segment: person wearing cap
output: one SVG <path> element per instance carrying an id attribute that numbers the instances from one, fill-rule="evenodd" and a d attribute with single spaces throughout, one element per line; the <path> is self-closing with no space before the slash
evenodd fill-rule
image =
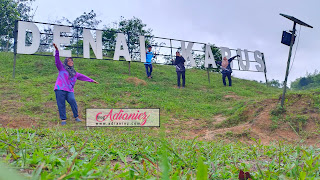
<path id="1" fill-rule="evenodd" d="M 150 50 L 152 50 L 152 46 L 150 45 L 148 45 L 148 49 L 146 53 L 146 62 L 144 63 L 146 70 L 147 77 L 150 79 L 153 77 L 151 75 L 152 71 L 152 59 L 154 56 L 153 52 Z"/>
<path id="2" fill-rule="evenodd" d="M 184 89 L 185 85 L 185 67 L 184 65 L 185 59 L 181 56 L 179 51 L 176 52 L 176 58 L 174 62 L 172 59 L 172 65 L 176 65 L 177 81 L 177 85 L 179 89 L 180 87 L 180 81 L 182 75 L 182 86 Z"/>
<path id="3" fill-rule="evenodd" d="M 235 59 L 237 57 L 241 57 L 238 55 L 235 56 L 228 59 L 226 58 L 228 57 L 224 57 L 222 61 L 216 61 L 216 64 L 221 66 L 222 72 L 221 70 L 222 76 L 223 85 L 226 86 L 226 77 L 227 77 L 229 82 L 229 86 L 232 86 L 232 81 L 231 76 L 232 70 L 230 64 L 234 58 Z"/>

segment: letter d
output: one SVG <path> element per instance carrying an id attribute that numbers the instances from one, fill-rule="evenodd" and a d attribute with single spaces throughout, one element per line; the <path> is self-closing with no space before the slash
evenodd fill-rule
<path id="1" fill-rule="evenodd" d="M 34 23 L 28 22 L 19 21 L 18 28 L 17 49 L 17 53 L 20 54 L 34 54 L 38 49 L 40 45 L 40 32 L 38 28 Z M 32 34 L 32 43 L 30 46 L 26 46 L 26 32 L 27 30 L 31 30 Z"/>

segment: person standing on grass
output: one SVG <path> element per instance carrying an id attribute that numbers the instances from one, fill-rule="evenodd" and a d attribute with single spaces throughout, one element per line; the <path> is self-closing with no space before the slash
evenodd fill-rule
<path id="1" fill-rule="evenodd" d="M 229 59 L 226 58 L 228 57 L 224 57 L 222 61 L 216 61 L 216 64 L 220 65 L 222 70 L 221 72 L 222 74 L 222 80 L 225 87 L 226 85 L 226 77 L 227 77 L 229 82 L 229 86 L 232 86 L 232 82 L 231 77 L 232 70 L 230 64 L 234 58 L 239 57 L 241 56 L 238 55 L 233 57 L 232 57 Z"/>
<path id="2" fill-rule="evenodd" d="M 185 60 L 180 54 L 177 50 L 176 54 L 176 58 L 174 62 L 172 59 L 173 63 L 171 64 L 176 65 L 177 79 L 177 83 L 179 89 L 180 87 L 180 80 L 182 75 L 182 86 L 184 89 L 185 85 L 185 68 L 184 64 Z"/>
<path id="3" fill-rule="evenodd" d="M 55 85 L 54 89 L 56 97 L 57 104 L 61 121 L 61 125 L 66 125 L 66 110 L 65 101 L 67 101 L 70 105 L 76 122 L 81 122 L 81 121 L 78 116 L 78 109 L 74 94 L 74 86 L 77 80 L 92 82 L 93 82 L 97 84 L 99 83 L 82 74 L 75 71 L 73 64 L 73 60 L 71 57 L 65 58 L 64 63 L 61 62 L 59 56 L 59 52 L 58 47 L 54 43 L 53 46 L 54 46 L 56 51 L 55 56 L 55 63 L 57 68 L 59 72 Z"/>
<path id="4" fill-rule="evenodd" d="M 144 64 L 146 69 L 146 73 L 148 78 L 151 79 L 152 77 L 151 72 L 152 74 L 152 58 L 154 57 L 154 53 L 150 50 L 152 50 L 152 46 L 150 45 L 148 45 L 148 49 L 146 53 L 146 62 Z"/>

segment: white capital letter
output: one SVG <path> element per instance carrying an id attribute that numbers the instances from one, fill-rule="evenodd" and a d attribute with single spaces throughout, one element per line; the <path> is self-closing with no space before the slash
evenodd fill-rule
<path id="1" fill-rule="evenodd" d="M 40 32 L 37 26 L 34 24 L 30 22 L 25 22 L 19 21 L 18 27 L 17 52 L 19 54 L 33 54 L 38 50 L 40 43 Z M 32 43 L 30 46 L 26 46 L 25 42 L 26 40 L 26 30 L 31 30 L 32 34 Z"/>
<path id="2" fill-rule="evenodd" d="M 244 62 L 242 61 L 244 61 L 242 57 L 241 49 L 237 49 L 237 53 L 240 57 L 238 58 L 239 62 L 239 64 L 242 70 L 249 70 L 250 66 L 249 56 L 248 54 L 248 50 L 244 49 L 245 57 L 246 64 L 244 66 Z"/>
<path id="3" fill-rule="evenodd" d="M 122 56 L 127 60 L 125 61 L 131 61 L 131 56 L 130 58 L 128 47 L 126 43 L 126 39 L 124 34 L 122 33 L 117 33 L 117 35 L 116 46 L 113 60 L 119 60 L 119 57 Z M 121 50 L 121 45 L 123 46 L 123 50 Z"/>
<path id="4" fill-rule="evenodd" d="M 96 41 L 94 40 L 92 35 L 89 29 L 83 29 L 83 57 L 86 58 L 90 58 L 90 44 L 92 48 L 95 55 L 97 59 L 103 59 L 102 56 L 102 31 L 98 30 L 96 30 Z"/>
<path id="5" fill-rule="evenodd" d="M 186 50 L 185 46 L 185 42 L 183 41 L 181 41 L 181 47 L 182 55 L 186 61 L 189 57 L 190 63 L 191 61 L 191 66 L 194 67 L 196 66 L 196 64 L 191 52 L 192 48 L 194 43 L 190 42 L 189 42 Z"/>
<path id="6" fill-rule="evenodd" d="M 146 62 L 146 56 L 145 41 L 145 37 L 143 36 L 139 36 L 140 46 L 140 50 L 141 62 Z"/>
<path id="7" fill-rule="evenodd" d="M 254 53 L 255 60 L 256 60 L 258 64 L 260 64 L 260 68 L 259 65 L 256 65 L 255 66 L 257 70 L 257 71 L 264 72 L 265 66 L 265 65 L 262 59 L 262 54 L 261 52 L 256 50 Z"/>
<path id="8" fill-rule="evenodd" d="M 227 47 L 220 47 L 220 50 L 222 59 L 221 59 L 222 61 L 225 56 L 228 60 L 231 56 L 231 52 L 229 48 Z M 232 70 L 233 67 L 233 61 L 231 61 L 230 66 Z M 226 54 L 227 52 L 227 56 Z"/>
<path id="9" fill-rule="evenodd" d="M 207 65 L 211 64 L 212 66 L 212 68 L 217 68 L 213 54 L 211 48 L 209 44 L 206 44 L 205 59 L 205 66 L 206 68 L 210 67 Z"/>
<path id="10" fill-rule="evenodd" d="M 70 38 L 68 37 L 61 37 L 61 32 L 70 32 L 70 27 L 63 26 L 59 26 L 55 25 L 54 27 L 53 34 L 53 41 L 57 46 L 59 48 L 61 44 L 69 45 L 70 43 Z M 60 51 L 59 55 L 63 57 L 71 57 L 72 55 L 71 51 L 69 50 L 60 50 Z M 52 53 L 55 55 L 55 52 Z"/>

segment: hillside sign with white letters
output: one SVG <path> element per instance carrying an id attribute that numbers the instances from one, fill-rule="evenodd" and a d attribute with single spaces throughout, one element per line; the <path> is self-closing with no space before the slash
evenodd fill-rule
<path id="1" fill-rule="evenodd" d="M 16 52 L 19 54 L 34 54 L 38 51 L 40 44 L 40 31 L 36 24 L 32 22 L 19 21 L 17 29 L 17 46 Z M 103 59 L 103 55 L 102 51 L 103 49 L 102 36 L 103 30 L 95 30 L 95 36 L 91 33 L 91 29 L 87 29 L 83 28 L 83 58 L 90 58 L 90 45 L 97 60 L 98 59 Z M 116 44 L 114 52 L 113 60 L 119 60 L 120 56 L 124 57 L 126 61 L 131 61 L 131 58 L 128 47 L 125 34 L 123 33 L 117 33 L 116 40 Z M 66 45 L 70 44 L 72 38 L 64 36 L 61 36 L 61 33 L 71 33 L 71 26 L 53 25 L 53 43 L 57 44 L 59 48 L 61 44 Z M 192 50 L 194 43 L 189 41 L 187 45 L 185 41 L 181 41 L 181 49 L 182 55 L 185 59 L 189 59 L 191 67 L 195 67 L 196 65 L 195 61 L 192 55 Z M 249 57 L 247 49 L 243 50 L 244 54 L 244 59 L 242 54 L 243 54 L 241 49 L 237 49 L 236 51 L 239 56 L 239 69 L 245 70 L 249 70 L 250 66 Z M 205 57 L 204 66 L 207 68 L 210 64 L 213 68 L 217 68 L 213 54 L 209 44 L 205 44 Z M 262 58 L 262 53 L 257 50 L 253 52 L 256 63 L 255 67 L 258 72 L 264 72 L 265 68 L 264 62 Z M 139 36 L 141 63 L 146 61 L 145 55 L 146 49 L 144 36 Z M 231 50 L 226 47 L 220 47 L 222 57 L 231 58 Z M 60 50 L 60 56 L 65 57 L 72 57 L 71 50 Z M 26 45 L 26 32 L 31 32 L 32 40 L 31 44 Z"/>

